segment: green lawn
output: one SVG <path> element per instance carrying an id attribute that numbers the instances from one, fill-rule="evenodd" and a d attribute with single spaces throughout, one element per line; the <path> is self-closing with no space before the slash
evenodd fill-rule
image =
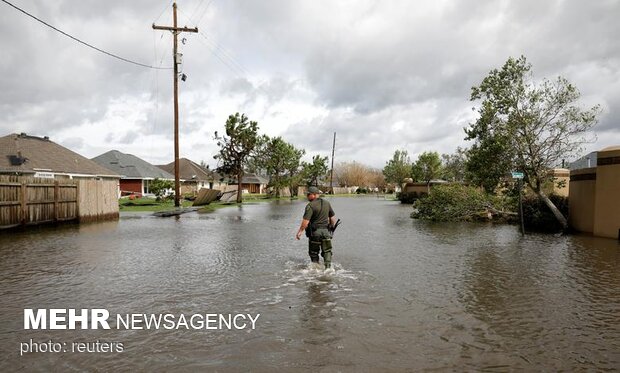
<path id="1" fill-rule="evenodd" d="M 151 211 L 154 212 L 159 211 L 170 210 L 174 209 L 174 200 L 158 201 L 154 199 L 144 198 L 139 198 L 132 200 L 125 198 L 120 200 L 119 201 L 119 210 L 122 212 L 147 212 Z M 192 204 L 192 202 L 183 200 L 181 202 L 182 207 L 190 207 Z"/>
<path id="2" fill-rule="evenodd" d="M 131 200 L 127 198 L 119 199 L 119 211 L 124 212 L 156 212 L 170 210 L 174 210 L 174 200 L 158 201 L 154 199 L 146 198 L 138 198 Z M 199 212 L 209 212 L 221 208 L 229 206 L 236 206 L 237 202 L 223 202 L 215 201 L 207 205 L 199 207 Z M 266 194 L 245 194 L 242 202 L 266 202 L 273 199 L 269 199 Z M 181 200 L 181 207 L 192 207 L 193 201 Z M 287 200 L 290 197 L 286 197 Z M 280 198 L 284 199 L 285 197 Z"/>
<path id="3" fill-rule="evenodd" d="M 174 210 L 174 200 L 158 201 L 148 198 L 139 198 L 132 200 L 124 198 L 119 201 L 119 210 L 122 212 L 156 212 L 170 210 Z M 237 202 L 226 202 L 214 201 L 211 204 L 199 207 L 199 212 L 210 212 L 222 208 L 230 206 L 237 206 Z M 243 194 L 243 202 L 247 203 L 258 202 L 268 202 L 277 198 L 270 198 L 265 194 Z M 334 195 L 325 195 L 325 197 L 359 197 L 370 196 L 370 194 L 338 194 Z M 185 200 L 181 200 L 182 207 L 191 207 L 193 202 Z M 293 199 L 305 200 L 305 196 L 299 196 Z M 280 197 L 279 200 L 289 200 L 291 197 Z"/>

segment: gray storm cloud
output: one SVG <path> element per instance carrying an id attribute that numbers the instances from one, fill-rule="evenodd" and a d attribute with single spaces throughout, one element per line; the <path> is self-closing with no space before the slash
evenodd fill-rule
<path id="1" fill-rule="evenodd" d="M 480 82 L 490 69 L 500 67 L 509 56 L 525 55 L 532 64 L 536 78 L 564 76 L 581 89 L 584 105 L 601 104 L 604 110 L 596 130 L 602 134 L 594 149 L 620 142 L 620 44 L 615 41 L 620 29 L 616 17 L 620 12 L 619 1 L 524 1 L 520 2 L 474 1 L 358 1 L 354 2 L 273 0 L 268 2 L 179 0 L 179 24 L 199 27 L 200 35 L 186 35 L 179 48 L 184 55 L 183 70 L 189 77 L 181 86 L 182 134 L 187 140 L 187 156 L 206 160 L 214 150 L 211 135 L 233 111 L 250 112 L 252 120 L 257 120 L 263 133 L 280 134 L 300 148 L 329 155 L 332 133 L 338 131 L 340 156 L 381 167 L 396 149 L 405 148 L 412 154 L 428 150 L 448 152 L 463 144 L 463 128 L 472 118 L 469 88 Z M 126 147 L 148 135 L 167 141 L 172 137 L 171 74 L 169 70 L 154 71 L 125 63 L 88 49 L 5 5 L 0 3 L 0 46 L 4 53 L 0 63 L 0 133 L 22 132 L 61 137 L 88 153 L 89 147 Z M 15 4 L 79 38 L 124 57 L 157 66 L 171 66 L 171 35 L 151 30 L 151 23 L 167 24 L 171 23 L 170 1 L 61 1 L 38 3 L 14 0 Z M 124 103 L 131 109 L 142 112 L 123 119 L 127 122 L 109 124 L 111 109 Z M 172 148 L 157 142 L 157 158 L 171 157 Z M 156 150 L 142 147 L 145 160 Z M 94 126 L 79 132 L 87 124 Z M 109 139 L 104 145 L 98 139 Z"/>

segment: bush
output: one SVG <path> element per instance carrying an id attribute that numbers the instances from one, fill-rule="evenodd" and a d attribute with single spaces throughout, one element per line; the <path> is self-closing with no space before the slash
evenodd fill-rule
<path id="1" fill-rule="evenodd" d="M 156 196 L 156 200 L 158 201 L 162 200 L 167 190 L 173 188 L 174 186 L 173 182 L 170 180 L 165 180 L 157 178 L 156 178 L 150 182 L 150 191 Z"/>
<path id="2" fill-rule="evenodd" d="M 415 202 L 418 198 L 418 196 L 417 192 L 401 192 L 397 193 L 396 197 L 401 203 L 406 204 L 411 204 Z"/>
<path id="3" fill-rule="evenodd" d="M 523 198 L 523 207 L 524 223 L 526 230 L 544 232 L 553 232 L 562 231 L 562 227 L 546 204 L 537 196 L 528 196 Z M 568 215 L 568 199 L 569 198 L 553 194 L 548 197 L 562 213 L 566 218 Z"/>
<path id="4" fill-rule="evenodd" d="M 510 204 L 499 197 L 488 196 L 482 189 L 470 186 L 459 184 L 447 184 L 434 186 L 430 194 L 417 200 L 413 205 L 414 209 L 413 218 L 417 218 L 438 221 L 461 221 L 488 220 L 498 215 L 498 213 Z M 506 214 L 500 215 L 504 219 Z"/>

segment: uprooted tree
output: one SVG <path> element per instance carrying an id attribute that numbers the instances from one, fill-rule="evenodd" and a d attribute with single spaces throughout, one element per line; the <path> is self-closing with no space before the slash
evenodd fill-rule
<path id="1" fill-rule="evenodd" d="M 575 105 L 580 96 L 579 90 L 562 76 L 552 81 L 545 79 L 536 83 L 532 77 L 530 65 L 522 55 L 519 59 L 509 58 L 501 69 L 493 69 L 478 86 L 472 87 L 471 101 L 482 100 L 478 110 L 479 118 L 466 129 L 466 140 L 476 141 L 470 150 L 470 160 L 478 160 L 477 166 L 468 165 L 468 171 L 496 178 L 512 170 L 524 172 L 524 181 L 550 209 L 564 229 L 568 228 L 567 220 L 545 193 L 542 187 L 550 178 L 548 170 L 558 164 L 565 158 L 578 152 L 583 144 L 588 141 L 588 131 L 596 122 L 601 109 L 598 105 L 585 110 Z M 487 187 L 494 183 L 487 178 Z M 491 171 L 491 175 L 483 174 Z"/>

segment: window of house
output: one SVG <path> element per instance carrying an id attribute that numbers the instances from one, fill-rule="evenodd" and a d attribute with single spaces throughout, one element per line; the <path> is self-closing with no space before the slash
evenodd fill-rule
<path id="1" fill-rule="evenodd" d="M 147 194 L 151 193 L 150 188 L 150 187 L 152 180 L 143 180 L 143 194 Z"/>

